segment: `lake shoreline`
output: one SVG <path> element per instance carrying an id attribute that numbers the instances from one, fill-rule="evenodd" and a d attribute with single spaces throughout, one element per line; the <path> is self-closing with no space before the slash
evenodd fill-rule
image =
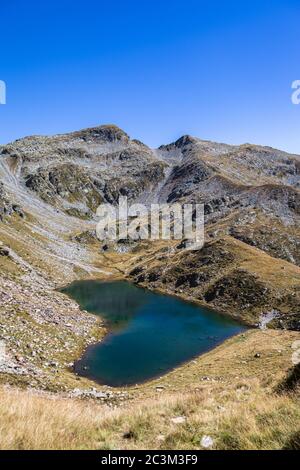
<path id="1" fill-rule="evenodd" d="M 75 373 L 94 381 L 100 385 L 107 385 L 113 387 L 127 387 L 148 382 L 168 373 L 180 366 L 215 348 L 228 338 L 245 330 L 246 326 L 234 318 L 228 317 L 209 308 L 200 306 L 193 302 L 162 292 L 155 292 L 144 287 L 136 285 L 129 280 L 119 278 L 119 281 L 109 279 L 102 280 L 76 281 L 63 288 L 62 293 L 68 295 L 77 302 L 81 309 L 101 318 L 101 322 L 105 329 L 105 333 L 101 340 L 89 345 L 74 363 L 74 369 Z M 130 333 L 130 328 L 116 332 L 110 318 L 106 316 L 104 311 L 96 304 L 92 298 L 94 294 L 98 302 L 103 301 L 100 292 L 106 285 L 108 289 L 115 289 L 108 296 L 109 309 L 115 303 L 115 308 L 120 309 L 121 318 L 129 314 L 130 321 L 136 322 L 135 316 L 131 317 L 131 310 L 127 311 L 127 305 L 133 303 L 132 310 L 135 311 L 134 303 L 144 298 L 148 299 L 145 305 L 150 301 L 155 302 L 152 308 L 152 322 L 143 329 L 144 341 L 147 339 L 147 335 L 153 334 L 151 328 L 155 328 L 156 333 L 145 349 L 145 345 L 139 346 L 133 357 L 137 357 L 144 351 L 145 356 L 153 369 L 149 376 L 136 379 L 123 379 L 116 378 L 117 382 L 110 379 L 101 378 L 94 372 L 86 372 L 90 370 L 89 359 L 99 350 L 105 351 L 116 341 L 122 341 L 122 335 Z M 181 348 L 187 349 L 179 341 L 184 341 L 184 324 L 188 325 L 192 318 L 200 329 L 198 334 L 197 328 L 189 333 L 190 337 L 187 343 L 192 352 L 183 352 L 185 357 L 174 359 L 176 364 L 162 365 L 158 368 L 158 361 L 150 360 L 150 348 L 163 348 L 157 357 L 166 360 L 165 350 L 169 344 L 168 355 L 175 358 L 179 352 L 174 353 L 173 343 L 170 339 L 173 334 L 175 343 L 181 344 Z M 182 317 L 182 326 L 175 325 L 171 312 L 176 308 L 180 313 L 180 317 L 176 316 L 176 321 Z M 127 346 L 123 345 L 124 353 L 135 347 L 135 336 L 132 336 Z M 109 364 L 106 368 L 109 377 L 111 372 L 116 366 L 114 359 L 107 359 Z M 124 308 L 120 307 L 124 293 L 124 289 L 129 291 L 125 296 Z M 145 374 L 144 365 L 139 364 L 142 374 Z M 160 312 L 160 316 L 155 315 L 157 307 Z M 177 334 L 173 330 L 174 326 L 179 328 Z M 121 363 L 123 354 L 118 352 Z M 160 337 L 162 342 L 160 347 L 158 342 Z M 149 323 L 149 311 L 146 319 Z M 112 310 L 112 314 L 114 319 L 115 310 Z M 165 323 L 162 331 L 161 322 Z M 107 296 L 106 288 L 103 293 Z M 122 290 L 118 295 L 118 289 Z M 233 330 L 229 334 L 229 328 Z M 114 301 L 116 295 L 118 300 Z M 202 336 L 199 340 L 198 335 Z"/>

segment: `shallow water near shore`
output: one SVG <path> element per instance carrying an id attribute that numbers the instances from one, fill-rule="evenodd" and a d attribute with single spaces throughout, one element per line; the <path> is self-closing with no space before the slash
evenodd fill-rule
<path id="1" fill-rule="evenodd" d="M 100 316 L 106 323 L 110 333 L 99 343 L 91 346 L 85 351 L 82 357 L 75 365 L 75 370 L 79 375 L 87 377 L 101 384 L 117 386 L 135 385 L 164 374 L 185 362 L 212 349 L 226 339 L 246 329 L 244 326 L 231 319 L 206 308 L 181 300 L 175 297 L 157 293 L 138 287 L 127 281 L 104 282 L 100 281 L 77 281 L 60 290 L 77 301 L 81 308 Z"/>

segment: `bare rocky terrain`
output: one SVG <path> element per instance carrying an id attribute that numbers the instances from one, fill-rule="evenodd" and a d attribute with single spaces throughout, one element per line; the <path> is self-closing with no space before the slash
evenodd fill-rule
<path id="1" fill-rule="evenodd" d="M 106 332 L 98 319 L 80 310 L 78 305 L 55 290 L 75 279 L 126 277 L 141 285 L 180 296 L 210 307 L 256 327 L 266 318 L 270 319 L 268 326 L 283 331 L 300 330 L 300 157 L 277 150 L 248 144 L 237 146 L 216 143 L 185 136 L 173 143 L 153 150 L 137 140 L 131 140 L 125 132 L 115 126 L 101 126 L 68 134 L 50 137 L 36 136 L 24 138 L 0 148 L 0 339 L 3 353 L 0 357 L 0 375 L 1 381 L 75 394 L 94 395 L 92 382 L 73 375 L 72 363 L 89 343 L 100 339 Z M 96 210 L 101 201 L 116 204 L 120 195 L 128 196 L 130 201 L 147 203 L 200 202 L 205 204 L 206 242 L 202 250 L 187 251 L 181 243 L 167 242 L 115 243 L 105 251 L 95 237 Z M 115 395 L 104 386 L 101 392 Z"/>

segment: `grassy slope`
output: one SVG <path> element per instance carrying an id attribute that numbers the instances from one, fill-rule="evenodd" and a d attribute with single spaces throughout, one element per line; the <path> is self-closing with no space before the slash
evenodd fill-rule
<path id="1" fill-rule="evenodd" d="M 278 309 L 283 314 L 298 313 L 300 301 L 299 295 L 300 283 L 300 268 L 286 261 L 272 257 L 261 250 L 246 244 L 230 236 L 226 236 L 209 241 L 201 251 L 184 251 L 175 250 L 169 253 L 164 252 L 166 246 L 162 243 L 132 261 L 130 267 L 140 266 L 143 271 L 133 276 L 137 282 L 145 286 L 171 293 L 175 293 L 181 297 L 204 304 L 254 325 L 259 321 L 260 315 L 274 309 Z M 189 277 L 198 273 L 201 277 L 200 283 L 190 286 Z M 179 278 L 183 278 L 182 284 L 178 285 L 176 283 Z M 141 273 L 143 278 L 140 282 L 139 278 Z M 207 296 L 212 292 L 211 299 Z M 153 280 L 153 274 L 157 277 Z"/>
<path id="2" fill-rule="evenodd" d="M 267 402 L 257 390 L 252 389 L 252 398 L 245 400 L 243 392 L 229 392 L 221 399 L 211 398 L 211 394 L 207 391 L 180 397 L 171 396 L 146 402 L 142 405 L 126 410 L 113 412 L 100 406 L 56 398 L 52 399 L 34 396 L 29 393 L 15 390 L 1 390 L 0 395 L 1 399 L 0 408 L 1 417 L 0 434 L 0 449 L 161 449 L 201 449 L 200 440 L 205 434 L 213 437 L 215 449 L 280 449 L 286 447 L 300 449 L 298 432 L 300 419 L 299 404 L 294 396 L 269 396 Z M 172 417 L 184 414 L 187 419 L 183 425 L 173 424 Z"/>

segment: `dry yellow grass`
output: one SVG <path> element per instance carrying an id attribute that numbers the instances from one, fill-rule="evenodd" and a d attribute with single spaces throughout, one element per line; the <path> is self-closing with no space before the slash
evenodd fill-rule
<path id="1" fill-rule="evenodd" d="M 300 416 L 299 397 L 295 394 L 277 395 L 273 393 L 263 394 L 258 381 L 254 379 L 246 384 L 236 384 L 229 389 L 215 389 L 208 388 L 184 395 L 177 394 L 167 395 L 155 400 L 147 400 L 139 405 L 130 405 L 123 409 L 111 410 L 107 407 L 84 401 L 37 395 L 32 392 L 1 388 L 0 393 L 0 449 L 201 449 L 201 438 L 205 435 L 212 436 L 215 449 L 269 449 L 300 448 L 299 438 Z M 171 419 L 178 416 L 185 417 L 185 422 L 176 425 Z"/>

